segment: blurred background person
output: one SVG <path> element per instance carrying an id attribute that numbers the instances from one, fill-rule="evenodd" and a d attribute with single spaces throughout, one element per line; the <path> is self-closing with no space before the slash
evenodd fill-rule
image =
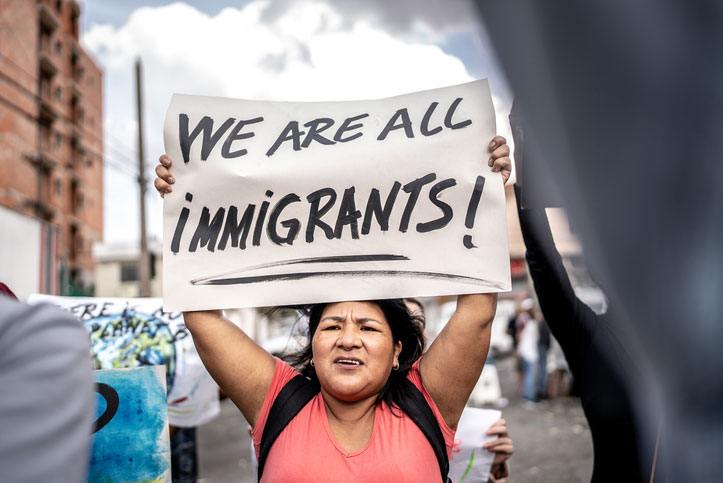
<path id="1" fill-rule="evenodd" d="M 536 400 L 536 379 L 539 357 L 538 347 L 539 339 L 539 325 L 534 315 L 532 299 L 525 299 L 521 306 L 522 310 L 520 314 L 517 318 L 516 327 L 516 333 L 518 341 L 516 352 L 520 362 L 522 370 L 522 394 L 526 403 L 534 403 Z"/>
<path id="2" fill-rule="evenodd" d="M 550 346 L 550 338 L 551 340 L 550 330 L 541 312 L 537 310 L 535 317 L 538 327 L 538 361 L 537 368 L 536 391 L 536 399 L 538 400 L 547 398 L 548 372 L 547 367 L 548 353 Z"/>

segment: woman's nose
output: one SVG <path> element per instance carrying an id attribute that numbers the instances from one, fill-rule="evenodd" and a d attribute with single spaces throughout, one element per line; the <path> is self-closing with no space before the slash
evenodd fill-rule
<path id="1" fill-rule="evenodd" d="M 344 324 L 344 325 L 339 335 L 339 338 L 337 342 L 341 347 L 348 348 L 352 348 L 357 347 L 361 345 L 361 340 L 359 336 L 359 330 L 356 324 Z"/>

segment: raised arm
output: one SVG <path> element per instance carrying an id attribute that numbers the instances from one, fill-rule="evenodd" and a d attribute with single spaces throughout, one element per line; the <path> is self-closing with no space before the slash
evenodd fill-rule
<path id="1" fill-rule="evenodd" d="M 468 399 L 481 373 L 489 350 L 491 326 L 496 311 L 497 293 L 491 294 L 459 295 L 457 299 L 457 306 L 453 316 L 432 344 L 420 363 L 420 370 L 424 386 L 432 397 L 449 427 L 455 429 Z M 500 172 L 504 183 L 506 183 L 511 171 L 510 151 L 505 138 L 497 136 L 491 140 L 489 147 L 491 155 L 487 162 L 494 172 Z"/>
<path id="2" fill-rule="evenodd" d="M 275 359 L 227 318 L 220 311 L 206 311 L 184 312 L 185 323 L 192 335 L 195 346 L 206 368 L 214 379 L 241 411 L 248 422 L 253 426 L 257 419 L 265 396 L 275 372 Z M 175 180 L 170 171 L 173 162 L 166 154 L 159 158 L 160 163 L 156 168 L 157 177 L 153 184 L 161 196 L 171 192 Z"/>
<path id="3" fill-rule="evenodd" d="M 521 230 L 526 249 L 526 257 L 530 273 L 542 312 L 553 334 L 560 343 L 569 361 L 574 365 L 586 348 L 597 325 L 597 315 L 576 296 L 560 256 L 555 245 L 544 208 L 522 208 L 521 195 L 528 183 L 521 183 L 519 176 L 522 164 L 530 162 L 525 145 L 524 121 L 519 112 L 518 104 L 514 103 L 509 118 L 515 142 L 515 162 L 518 174 L 518 180 L 515 186 L 516 201 Z"/>
<path id="4" fill-rule="evenodd" d="M 522 209 L 519 204 L 520 190 L 516 187 L 516 194 L 520 224 L 524 242 L 526 247 L 526 259 L 540 307 L 552 333 L 559 342 L 568 357 L 577 358 L 573 353 L 573 348 L 577 348 L 581 351 L 585 350 L 597 325 L 597 315 L 576 296 L 560 255 L 556 248 L 544 209 Z"/>
<path id="5" fill-rule="evenodd" d="M 452 317 L 434 341 L 420 362 L 420 373 L 425 387 L 435 402 L 448 426 L 455 429 L 468 399 L 481 373 L 489 350 L 491 326 L 496 311 L 497 293 L 491 294 L 459 295 L 457 299 L 457 307 Z"/>
<path id="6" fill-rule="evenodd" d="M 220 311 L 209 311 L 184 312 L 184 320 L 193 337 L 194 344 L 206 368 L 214 379 L 240 410 L 248 422 L 254 427 L 275 371 L 275 359 L 237 326 L 225 317 Z"/>

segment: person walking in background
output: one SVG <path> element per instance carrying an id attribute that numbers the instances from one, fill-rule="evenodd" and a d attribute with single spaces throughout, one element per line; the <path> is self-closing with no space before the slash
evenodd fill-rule
<path id="1" fill-rule="evenodd" d="M 552 398 L 566 396 L 570 395 L 570 373 L 569 366 L 566 360 L 560 345 L 555 338 L 551 336 L 551 341 L 550 348 L 548 352 L 548 361 L 547 365 L 548 375 L 548 392 L 547 397 Z"/>
<path id="2" fill-rule="evenodd" d="M 550 328 L 539 310 L 536 314 L 539 335 L 538 342 L 538 358 L 537 371 L 536 396 L 538 400 L 547 398 L 547 385 L 548 381 L 547 362 L 551 339 Z"/>
<path id="3" fill-rule="evenodd" d="M 522 304 L 520 302 L 516 304 L 515 311 L 509 319 L 507 324 L 506 333 L 511 337 L 513 346 L 513 351 L 515 359 L 515 373 L 517 380 L 518 391 L 521 395 L 523 388 L 523 367 L 522 362 L 517 352 L 518 341 L 517 334 L 517 322 L 518 318 L 522 312 Z"/>
<path id="4" fill-rule="evenodd" d="M 532 403 L 536 402 L 536 376 L 539 357 L 538 347 L 539 337 L 538 323 L 532 313 L 532 299 L 526 299 L 522 305 L 523 310 L 517 320 L 517 333 L 518 339 L 517 354 L 521 362 L 523 377 L 522 395 L 526 403 Z"/>

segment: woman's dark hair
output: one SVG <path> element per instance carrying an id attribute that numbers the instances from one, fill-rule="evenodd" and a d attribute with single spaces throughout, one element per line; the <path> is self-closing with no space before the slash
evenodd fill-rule
<path id="1" fill-rule="evenodd" d="M 409 405 L 410 396 L 406 394 L 405 387 L 401 383 L 406 377 L 413 364 L 423 353 L 425 341 L 419 318 L 410 314 L 403 299 L 370 300 L 368 301 L 377 305 L 382 311 L 391 330 L 394 344 L 401 341 L 402 349 L 398 358 L 399 368 L 392 371 L 387 382 L 378 395 L 377 402 L 384 401 L 393 409 L 399 408 L 406 412 Z M 312 340 L 317 329 L 323 312 L 327 304 L 316 304 L 296 308 L 308 316 L 309 328 L 307 345 L 299 351 L 283 358 L 290 364 L 311 380 L 318 382 L 315 370 L 311 363 L 313 357 L 312 348 Z"/>

